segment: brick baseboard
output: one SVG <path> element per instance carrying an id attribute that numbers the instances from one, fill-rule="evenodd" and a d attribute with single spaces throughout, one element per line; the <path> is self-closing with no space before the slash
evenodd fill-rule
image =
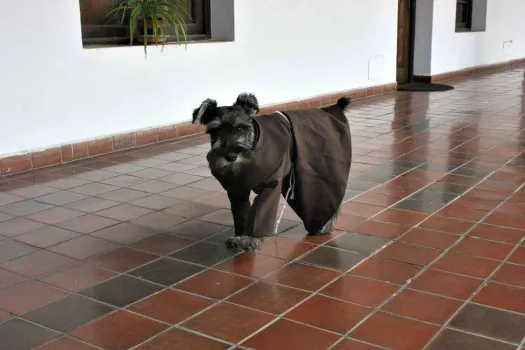
<path id="1" fill-rule="evenodd" d="M 27 152 L 17 155 L 0 158 L 0 177 L 6 176 L 80 160 L 126 150 L 160 143 L 178 141 L 194 136 L 203 134 L 204 130 L 201 125 L 194 125 L 187 122 L 168 126 L 126 133 L 70 144 L 66 144 L 41 151 Z M 334 103 L 341 97 L 345 96 L 354 99 L 360 99 L 395 92 L 397 88 L 397 84 L 388 84 L 361 89 L 351 90 L 328 94 L 312 98 L 265 106 L 261 107 L 260 115 L 271 113 L 278 110 L 289 110 L 320 107 Z"/>
<path id="2" fill-rule="evenodd" d="M 444 82 L 442 81 L 483 73 L 490 72 L 496 70 L 508 69 L 516 67 L 525 64 L 525 58 L 523 58 L 494 64 L 479 66 L 472 67 L 456 71 L 449 72 L 435 75 L 431 76 L 414 76 L 414 81 L 419 82 L 427 83 L 431 83 Z"/>

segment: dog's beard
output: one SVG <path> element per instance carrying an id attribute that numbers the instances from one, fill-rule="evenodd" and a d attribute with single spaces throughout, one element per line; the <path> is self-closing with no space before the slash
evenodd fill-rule
<path id="1" fill-rule="evenodd" d="M 242 168 L 247 164 L 253 162 L 253 157 L 251 153 L 247 152 L 242 152 L 237 155 L 237 159 L 234 161 L 228 161 L 224 156 L 215 154 L 211 151 L 208 160 L 211 171 L 215 173 L 222 176 L 230 174 L 237 175 L 241 172 Z"/>

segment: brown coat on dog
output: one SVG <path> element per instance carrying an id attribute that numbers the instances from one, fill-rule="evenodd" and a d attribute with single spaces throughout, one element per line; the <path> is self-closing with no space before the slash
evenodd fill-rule
<path id="1" fill-rule="evenodd" d="M 324 108 L 279 112 L 254 118 L 259 135 L 254 151 L 256 161 L 244 165 L 237 174 L 223 175 L 211 172 L 226 190 L 231 199 L 236 193 L 240 195 L 254 191 L 257 195 L 251 207 L 242 208 L 233 212 L 234 217 L 246 221 L 246 230 L 243 235 L 258 237 L 273 236 L 275 228 L 281 194 L 286 197 L 289 205 L 302 220 L 307 231 L 312 234 L 317 232 L 337 213 L 345 194 L 352 157 L 351 137 L 349 125 L 342 109 L 336 105 Z"/>

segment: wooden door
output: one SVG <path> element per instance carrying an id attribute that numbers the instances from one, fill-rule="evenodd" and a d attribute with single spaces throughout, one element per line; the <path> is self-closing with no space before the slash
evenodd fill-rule
<path id="1" fill-rule="evenodd" d="M 398 0 L 398 25 L 397 48 L 397 83 L 400 84 L 407 83 L 409 80 L 410 58 L 410 0 Z"/>

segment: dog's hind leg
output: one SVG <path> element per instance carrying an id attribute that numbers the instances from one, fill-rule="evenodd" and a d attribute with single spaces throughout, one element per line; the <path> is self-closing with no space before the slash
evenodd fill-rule
<path id="1" fill-rule="evenodd" d="M 314 233 L 310 233 L 311 235 L 318 236 L 328 234 L 333 231 L 333 226 L 334 226 L 336 222 L 341 210 L 341 205 L 337 210 L 336 212 L 324 226 L 318 231 Z"/>

